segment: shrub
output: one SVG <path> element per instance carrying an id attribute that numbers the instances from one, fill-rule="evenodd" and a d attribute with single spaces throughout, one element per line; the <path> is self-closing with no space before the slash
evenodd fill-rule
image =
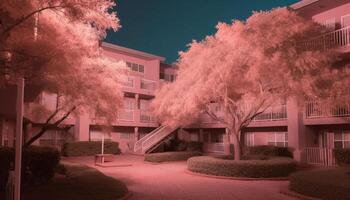
<path id="1" fill-rule="evenodd" d="M 334 158 L 335 158 L 337 164 L 340 165 L 350 165 L 350 148 L 346 148 L 348 149 L 333 149 Z"/>
<path id="2" fill-rule="evenodd" d="M 261 155 L 279 157 L 286 157 L 293 158 L 293 154 L 292 153 L 288 147 L 280 147 L 268 145 L 258 145 L 260 146 L 256 146 L 248 147 L 246 151 L 247 151 L 246 154 L 251 155 Z"/>
<path id="3" fill-rule="evenodd" d="M 22 158 L 22 178 L 25 183 L 41 183 L 49 181 L 53 177 L 55 169 L 59 163 L 60 157 L 58 150 L 54 148 L 46 147 L 31 146 L 23 150 Z M 0 148 L 0 183 L 1 189 L 5 188 L 7 182 L 9 171 L 13 169 L 14 157 L 14 150 L 11 148 Z"/>
<path id="4" fill-rule="evenodd" d="M 201 142 L 189 141 L 191 142 L 187 142 L 187 146 L 186 150 L 189 151 L 193 151 L 202 152 L 203 147 L 203 143 Z"/>
<path id="5" fill-rule="evenodd" d="M 25 179 L 26 177 L 29 181 L 42 182 L 46 182 L 48 181 L 54 176 L 55 170 L 60 160 L 60 156 L 59 152 L 56 148 L 48 147 L 31 146 L 23 151 L 23 164 L 26 168 Z"/>
<path id="6" fill-rule="evenodd" d="M 350 194 L 350 168 L 338 168 L 336 169 L 329 169 L 305 171 L 298 172 L 291 175 L 290 180 L 290 186 L 289 184 L 290 189 L 301 194 L 326 200 L 349 200 Z"/>
<path id="7" fill-rule="evenodd" d="M 237 161 L 228 159 L 224 159 L 206 156 L 199 157 L 195 157 L 188 159 L 187 163 L 188 167 L 188 170 L 198 173 L 200 173 L 218 176 L 237 177 L 261 178 L 280 177 L 285 177 L 296 170 L 296 163 L 293 159 L 281 157 L 272 157 L 266 160 L 243 160 Z"/>
<path id="8" fill-rule="evenodd" d="M 66 143 L 63 146 L 62 150 L 62 154 L 65 156 L 89 156 L 101 153 L 101 142 L 99 141 L 82 141 L 78 142 Z M 120 153 L 119 144 L 116 142 L 105 141 L 104 146 L 104 153 L 111 154 L 118 154 Z"/>
<path id="9" fill-rule="evenodd" d="M 14 158 L 13 159 L 14 154 L 13 149 L 9 148 L 0 148 L 0 191 L 5 188 L 6 184 L 7 184 L 8 174 L 10 170 L 13 166 L 11 166 L 13 162 Z"/>
<path id="10" fill-rule="evenodd" d="M 145 157 L 145 161 L 152 162 L 157 162 L 174 161 L 186 160 L 189 158 L 194 156 L 198 156 L 203 155 L 199 152 L 197 152 L 193 151 L 193 152 L 182 151 L 180 152 L 170 152 L 156 153 L 146 154 Z"/>

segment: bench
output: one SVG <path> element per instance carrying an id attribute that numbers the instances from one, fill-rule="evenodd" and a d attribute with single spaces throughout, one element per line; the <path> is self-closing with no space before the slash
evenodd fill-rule
<path id="1" fill-rule="evenodd" d="M 114 155 L 112 154 L 95 154 L 95 163 L 100 163 L 109 162 L 113 162 L 114 160 Z"/>

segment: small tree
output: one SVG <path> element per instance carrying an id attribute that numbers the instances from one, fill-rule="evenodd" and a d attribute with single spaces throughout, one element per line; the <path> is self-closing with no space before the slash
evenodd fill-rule
<path id="1" fill-rule="evenodd" d="M 52 110 L 46 110 L 40 105 L 30 105 L 26 113 L 35 113 L 44 123 L 40 131 L 26 143 L 26 146 L 31 144 L 49 129 L 62 127 L 62 122 L 73 113 L 79 114 L 84 112 L 97 114 L 104 117 L 107 124 L 115 119 L 122 100 L 122 94 L 119 86 L 120 76 L 126 69 L 123 63 L 110 60 L 103 56 L 100 42 L 106 35 L 106 30 L 110 28 L 116 31 L 119 27 L 119 20 L 111 10 L 116 4 L 110 0 L 24 0 L 20 2 L 11 0 L 1 0 L 0 6 L 0 87 L 6 87 L 14 83 L 17 77 L 24 77 L 28 86 L 39 87 L 41 91 L 57 94 L 57 106 Z"/>
<path id="2" fill-rule="evenodd" d="M 241 131 L 258 115 L 262 113 L 276 101 L 294 96 L 301 102 L 307 97 L 323 98 L 329 96 L 340 95 L 339 88 L 334 88 L 344 76 L 336 76 L 346 71 L 331 68 L 331 64 L 334 60 L 335 54 L 331 51 L 324 52 L 318 51 L 300 51 L 296 43 L 313 34 L 319 34 L 321 30 L 319 26 L 298 16 L 285 8 L 279 8 L 268 12 L 256 12 L 244 22 L 235 21 L 231 24 L 219 23 L 217 27 L 218 31 L 212 36 L 208 36 L 201 42 L 193 41 L 186 52 L 181 52 L 178 62 L 179 70 L 177 79 L 174 83 L 166 85 L 159 91 L 153 104 L 154 112 L 164 123 L 172 126 L 179 125 L 187 125 L 192 123 L 203 110 L 210 116 L 226 125 L 229 133 L 228 138 L 232 137 L 234 146 L 234 156 L 237 161 L 241 158 Z M 221 116 L 210 105 L 214 102 L 219 104 L 223 111 Z"/>

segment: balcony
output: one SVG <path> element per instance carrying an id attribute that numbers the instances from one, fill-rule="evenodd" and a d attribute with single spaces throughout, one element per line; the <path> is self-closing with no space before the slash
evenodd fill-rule
<path id="1" fill-rule="evenodd" d="M 311 39 L 306 41 L 300 42 L 297 47 L 301 50 L 324 50 L 343 47 L 347 47 L 350 43 L 350 26 L 349 26 L 322 35 Z"/>
<path id="2" fill-rule="evenodd" d="M 120 109 L 118 112 L 118 120 L 127 121 L 134 121 L 134 110 L 124 109 Z"/>
<path id="3" fill-rule="evenodd" d="M 287 120 L 287 109 L 286 105 L 277 105 L 275 106 L 269 107 L 269 108 L 265 110 L 262 114 L 260 114 L 253 119 L 254 122 L 267 121 L 278 121 Z"/>
<path id="4" fill-rule="evenodd" d="M 327 104 L 326 103 L 322 103 L 315 101 L 310 101 L 306 103 L 305 117 L 310 119 L 311 118 L 318 118 L 337 117 L 350 117 L 350 104 L 344 105 L 340 105 L 336 106 Z"/>
<path id="5" fill-rule="evenodd" d="M 142 77 L 131 76 L 127 76 L 122 78 L 121 84 L 123 87 L 123 91 L 125 92 L 142 94 L 154 96 L 154 93 L 157 88 L 158 88 L 158 84 L 156 81 L 140 78 Z"/>
<path id="6" fill-rule="evenodd" d="M 153 91 L 156 90 L 157 86 L 156 88 L 157 85 L 155 81 L 148 80 L 144 79 L 141 79 L 141 83 L 140 88 L 142 89 L 149 90 Z"/>
<path id="7" fill-rule="evenodd" d="M 145 123 L 156 122 L 155 118 L 151 115 L 150 111 L 146 110 L 140 110 L 140 122 Z"/>

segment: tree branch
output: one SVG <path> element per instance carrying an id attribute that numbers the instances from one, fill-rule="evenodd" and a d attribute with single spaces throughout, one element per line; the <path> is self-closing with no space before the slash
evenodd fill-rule
<path id="1" fill-rule="evenodd" d="M 50 120 L 57 114 L 58 110 L 58 109 L 47 119 L 44 125 L 40 131 L 27 142 L 22 146 L 25 148 L 29 147 L 29 146 L 43 135 L 48 129 L 53 128 L 58 128 L 59 125 L 76 109 L 76 106 L 73 106 L 66 114 L 54 123 L 53 124 L 49 124 Z"/>

